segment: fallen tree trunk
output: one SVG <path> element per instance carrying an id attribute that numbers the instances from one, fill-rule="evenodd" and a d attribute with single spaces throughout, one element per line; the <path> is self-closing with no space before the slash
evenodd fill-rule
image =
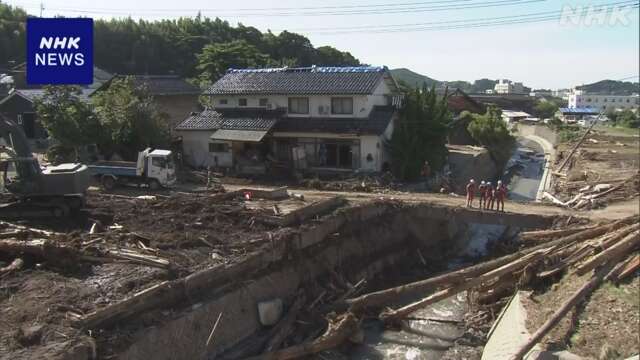
<path id="1" fill-rule="evenodd" d="M 524 232 L 520 233 L 519 237 L 523 242 L 536 241 L 543 239 L 547 240 L 551 238 L 563 237 L 577 233 L 586 230 L 592 229 L 597 227 L 598 225 L 593 226 L 579 227 L 568 229 L 550 230 L 532 231 Z"/>
<path id="2" fill-rule="evenodd" d="M 24 254 L 32 256 L 59 265 L 67 265 L 74 262 L 78 258 L 80 254 L 77 249 L 56 243 L 53 241 L 46 239 L 36 239 L 28 241 L 21 241 L 13 239 L 2 239 L 0 242 L 0 252 L 14 256 L 20 256 Z"/>
<path id="3" fill-rule="evenodd" d="M 12 261 L 12 263 L 2 268 L 0 268 L 0 275 L 6 274 L 14 271 L 19 270 L 24 266 L 24 260 L 20 258 L 17 258 Z"/>
<path id="4" fill-rule="evenodd" d="M 577 268 L 575 273 L 582 275 L 602 264 L 603 264 L 628 253 L 635 248 L 640 245 L 640 231 L 636 230 L 617 243 L 592 258 Z"/>
<path id="5" fill-rule="evenodd" d="M 635 222 L 639 217 L 633 216 L 608 224 L 586 229 L 574 234 L 529 248 L 524 249 L 513 254 L 508 255 L 476 265 L 440 275 L 435 277 L 410 283 L 387 289 L 366 294 L 341 302 L 336 302 L 331 306 L 331 310 L 342 310 L 351 307 L 352 311 L 359 311 L 366 308 L 381 307 L 397 299 L 399 295 L 424 293 L 432 290 L 438 287 L 449 286 L 463 281 L 469 277 L 473 277 L 509 263 L 527 254 L 552 246 L 560 246 L 587 239 L 593 238 Z"/>
<path id="6" fill-rule="evenodd" d="M 520 270 L 529 264 L 545 256 L 552 248 L 537 251 L 505 265 L 476 277 L 472 278 L 457 286 L 451 287 L 437 292 L 423 299 L 395 310 L 385 310 L 380 316 L 381 320 L 387 323 L 391 323 L 404 318 L 419 309 L 449 297 L 453 295 L 480 285 L 484 282 L 488 281 L 500 276 Z"/>
<path id="7" fill-rule="evenodd" d="M 636 254 L 624 264 L 622 269 L 620 273 L 618 274 L 617 275 L 615 281 L 619 281 L 630 275 L 637 271 L 640 267 L 640 255 Z"/>
<path id="8" fill-rule="evenodd" d="M 554 328 L 563 317 L 577 304 L 595 289 L 602 281 L 606 275 L 611 270 L 611 266 L 607 266 L 602 268 L 588 281 L 569 298 L 562 305 L 529 339 L 523 346 L 522 345 L 512 359 L 515 360 L 521 360 L 550 330 Z"/>
<path id="9" fill-rule="evenodd" d="M 249 358 L 251 360 L 283 360 L 294 359 L 334 348 L 346 341 L 357 331 L 359 326 L 357 318 L 351 313 L 346 313 L 334 321 L 330 321 L 328 328 L 324 334 L 313 341 L 304 343 L 280 350 Z"/>

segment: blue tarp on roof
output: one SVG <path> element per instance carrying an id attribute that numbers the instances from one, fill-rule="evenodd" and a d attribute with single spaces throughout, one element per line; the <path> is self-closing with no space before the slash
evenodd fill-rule
<path id="1" fill-rule="evenodd" d="M 559 109 L 561 113 L 566 114 L 564 113 L 573 114 L 597 114 L 600 112 L 599 111 L 593 108 L 585 107 L 587 108 L 561 108 Z"/>

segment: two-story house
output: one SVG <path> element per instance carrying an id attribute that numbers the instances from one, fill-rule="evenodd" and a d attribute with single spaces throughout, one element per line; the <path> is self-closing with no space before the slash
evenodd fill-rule
<path id="1" fill-rule="evenodd" d="M 380 171 L 389 166 L 390 159 L 384 142 L 392 136 L 394 120 L 397 116 L 396 105 L 400 104 L 401 96 L 397 86 L 386 67 L 313 67 L 302 68 L 231 69 L 205 92 L 213 107 L 200 113 L 194 113 L 176 128 L 176 133 L 182 136 L 185 160 L 196 167 L 207 166 L 234 168 L 240 172 L 261 172 L 266 170 L 265 164 L 315 171 Z"/>

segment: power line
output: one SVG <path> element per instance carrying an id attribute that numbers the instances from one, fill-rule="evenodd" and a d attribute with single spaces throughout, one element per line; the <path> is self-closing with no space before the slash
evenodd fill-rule
<path id="1" fill-rule="evenodd" d="M 97 8 L 88 10 L 71 7 L 53 7 L 47 9 L 55 11 L 64 11 L 87 14 L 127 15 L 138 14 L 150 14 L 166 12 L 186 11 L 189 12 L 214 12 L 221 16 L 248 17 L 325 16 L 366 15 L 394 14 L 403 13 L 428 12 L 474 9 L 518 5 L 541 2 L 547 1 L 545 0 L 497 0 L 472 2 L 478 0 L 456 0 L 453 4 L 420 6 L 407 7 L 408 3 L 404 5 L 392 4 L 377 4 L 374 6 L 383 8 L 371 8 L 371 5 L 361 5 L 362 9 L 350 9 L 330 11 L 296 11 L 279 12 L 272 9 L 265 8 L 264 12 L 253 9 L 254 12 L 232 12 L 232 10 L 216 9 L 155 9 L 151 8 L 143 9 L 117 9 Z"/>
<path id="2" fill-rule="evenodd" d="M 290 28 L 285 30 L 291 31 L 310 32 L 317 31 L 356 30 L 363 29 L 370 30 L 392 28 L 398 27 L 403 28 L 417 26 L 421 26 L 439 24 L 458 23 L 471 22 L 483 20 L 492 20 L 518 18 L 547 15 L 558 15 L 562 14 L 562 10 L 555 10 L 553 11 L 549 11 L 525 14 L 503 16 L 499 17 L 465 19 L 455 20 L 450 20 L 430 22 L 414 23 L 389 24 L 377 25 L 360 25 L 356 26 L 334 27 L 299 28 Z M 594 8 L 605 7 L 618 7 L 623 8 L 627 6 L 639 4 L 637 0 L 629 0 L 595 5 Z M 286 29 L 271 29 L 277 31 L 281 31 Z"/>

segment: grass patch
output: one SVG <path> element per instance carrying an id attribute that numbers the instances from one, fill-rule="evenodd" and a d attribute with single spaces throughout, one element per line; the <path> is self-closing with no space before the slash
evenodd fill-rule
<path id="1" fill-rule="evenodd" d="M 620 127 L 598 125 L 594 127 L 596 130 L 601 131 L 608 135 L 617 136 L 636 136 L 640 135 L 640 129 L 636 128 Z"/>

